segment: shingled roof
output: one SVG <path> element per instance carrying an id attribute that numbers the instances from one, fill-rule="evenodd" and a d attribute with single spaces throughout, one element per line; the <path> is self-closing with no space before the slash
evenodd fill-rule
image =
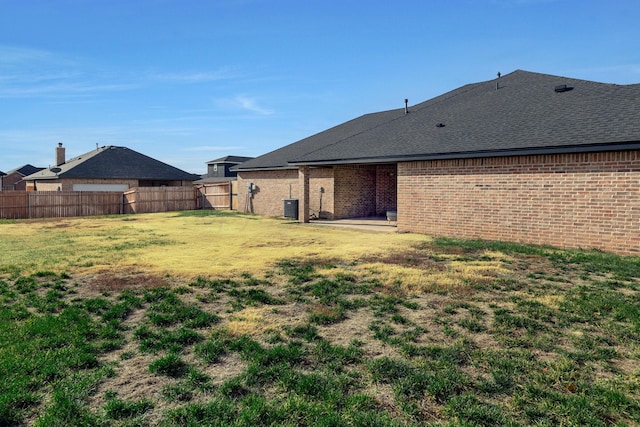
<path id="1" fill-rule="evenodd" d="M 292 169 L 297 167 L 288 162 L 313 151 L 346 139 L 352 136 L 376 127 L 393 119 L 401 115 L 404 109 L 390 111 L 368 114 L 342 124 L 296 142 L 246 162 L 234 168 L 234 170 L 287 169 Z"/>
<path id="2" fill-rule="evenodd" d="M 253 157 L 238 156 L 233 155 L 229 155 L 214 160 L 208 161 L 207 164 L 219 164 L 223 163 L 228 164 L 239 164 L 251 159 L 253 159 Z"/>
<path id="3" fill-rule="evenodd" d="M 68 160 L 61 165 L 40 171 L 25 178 L 25 180 L 33 180 L 67 178 L 127 179 L 152 180 L 198 180 L 199 176 L 184 171 L 125 147 L 113 146 L 105 146 Z"/>
<path id="4" fill-rule="evenodd" d="M 409 108 L 408 114 L 402 109 L 363 116 L 255 159 L 240 166 L 238 170 L 268 168 L 308 164 L 373 163 L 425 159 L 479 157 L 539 153 L 551 153 L 621 149 L 640 149 L 640 84 L 628 85 L 608 84 L 518 70 L 493 80 L 467 85 Z"/>
<path id="5" fill-rule="evenodd" d="M 17 173 L 23 176 L 27 176 L 31 174 L 35 173 L 44 169 L 45 168 L 39 167 L 37 167 L 30 164 L 26 164 L 8 171 L 5 175 L 10 175 L 16 173 Z"/>

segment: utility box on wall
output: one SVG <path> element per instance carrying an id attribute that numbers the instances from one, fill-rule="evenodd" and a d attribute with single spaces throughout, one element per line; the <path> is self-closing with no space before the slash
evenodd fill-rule
<path id="1" fill-rule="evenodd" d="M 284 216 L 285 218 L 298 219 L 298 199 L 284 199 Z"/>

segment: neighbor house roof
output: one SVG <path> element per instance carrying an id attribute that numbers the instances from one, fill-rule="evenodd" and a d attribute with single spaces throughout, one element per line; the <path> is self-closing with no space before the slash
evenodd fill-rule
<path id="1" fill-rule="evenodd" d="M 497 156 L 536 153 L 550 153 L 640 148 L 640 84 L 628 85 L 608 84 L 518 70 L 493 80 L 467 85 L 409 108 L 407 115 L 403 109 L 377 114 L 377 121 L 364 116 L 257 158 L 253 162 L 242 165 L 237 169 L 280 167 L 285 163 L 290 167 L 303 164 L 371 163 L 410 160 Z M 347 131 L 359 125 L 360 132 Z"/>
<path id="2" fill-rule="evenodd" d="M 40 171 L 25 178 L 27 180 L 70 178 L 129 179 L 154 180 L 183 180 L 190 181 L 197 180 L 199 176 L 184 171 L 125 147 L 111 146 L 105 146 L 68 160 L 64 164 Z"/>
<path id="3" fill-rule="evenodd" d="M 14 173 L 17 173 L 23 176 L 27 176 L 42 170 L 45 168 L 37 167 L 36 167 L 30 164 L 27 164 L 13 169 L 7 172 L 6 175 L 10 175 Z"/>
<path id="4" fill-rule="evenodd" d="M 222 157 L 218 159 L 207 162 L 207 164 L 223 164 L 221 163 L 230 164 L 239 164 L 245 162 L 245 161 L 253 159 L 253 157 L 249 157 L 239 156 L 227 155 L 229 156 Z"/>

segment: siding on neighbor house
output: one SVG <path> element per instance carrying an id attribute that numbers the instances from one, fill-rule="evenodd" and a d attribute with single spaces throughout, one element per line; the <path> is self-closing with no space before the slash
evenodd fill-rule
<path id="1" fill-rule="evenodd" d="M 166 187 L 192 186 L 192 182 L 179 180 L 173 181 L 158 181 L 131 179 L 118 179 L 80 178 L 65 178 L 54 180 L 35 180 L 35 191 L 74 191 L 73 184 L 93 184 L 100 185 L 119 184 L 128 185 L 128 188 L 143 187 L 168 186 Z"/>
<path id="2" fill-rule="evenodd" d="M 10 191 L 14 190 L 19 191 L 24 191 L 26 188 L 26 182 L 22 180 L 23 176 L 16 172 L 6 175 L 2 177 L 2 187 L 0 191 Z"/>
<path id="3" fill-rule="evenodd" d="M 573 248 L 592 248 L 626 254 L 640 254 L 640 151 L 619 151 L 615 152 L 586 153 L 404 162 L 398 164 L 398 231 L 423 233 L 434 236 L 499 240 Z"/>
<path id="4" fill-rule="evenodd" d="M 138 186 L 138 180 L 134 179 L 82 179 L 79 178 L 75 179 L 42 180 L 35 181 L 35 191 L 73 191 L 73 184 L 126 184 L 130 188 Z"/>

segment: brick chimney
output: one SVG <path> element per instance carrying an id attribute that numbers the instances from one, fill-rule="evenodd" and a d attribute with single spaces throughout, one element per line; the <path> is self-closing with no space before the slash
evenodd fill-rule
<path id="1" fill-rule="evenodd" d="M 57 148 L 56 146 L 56 166 L 60 166 L 66 162 L 65 155 L 65 148 L 64 148 L 62 143 L 60 141 Z"/>

